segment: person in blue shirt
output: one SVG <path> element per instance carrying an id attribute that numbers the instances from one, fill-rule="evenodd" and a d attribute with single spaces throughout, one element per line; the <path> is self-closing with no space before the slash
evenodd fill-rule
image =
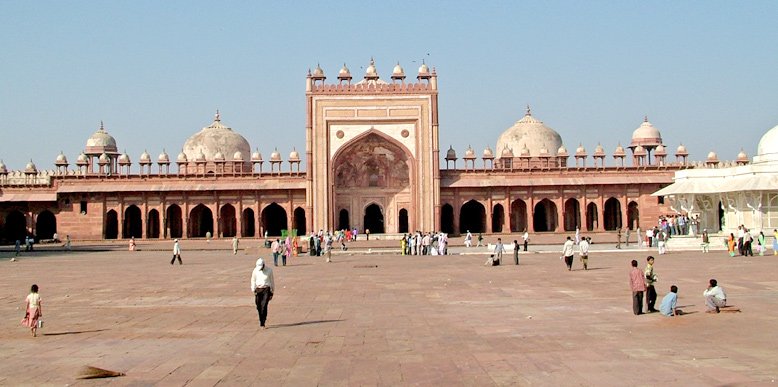
<path id="1" fill-rule="evenodd" d="M 661 314 L 668 317 L 681 315 L 682 311 L 676 307 L 677 305 L 677 295 L 678 289 L 676 285 L 672 285 L 668 294 L 662 299 L 659 310 Z"/>

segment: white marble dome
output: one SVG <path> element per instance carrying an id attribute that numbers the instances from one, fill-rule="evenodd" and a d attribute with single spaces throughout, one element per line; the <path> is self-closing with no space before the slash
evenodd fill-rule
<path id="1" fill-rule="evenodd" d="M 199 155 L 202 153 L 206 160 L 214 160 L 217 153 L 226 154 L 233 154 L 239 151 L 243 154 L 250 154 L 250 147 L 248 141 L 242 136 L 228 127 L 221 124 L 218 111 L 212 124 L 204 128 L 190 137 L 185 143 L 183 147 L 183 152 L 189 160 L 197 160 Z"/>
<path id="2" fill-rule="evenodd" d="M 651 149 L 663 143 L 662 142 L 660 131 L 650 123 L 645 116 L 643 123 L 638 128 L 633 131 L 632 140 L 630 146 L 634 148 L 639 145 Z"/>
<path id="3" fill-rule="evenodd" d="M 104 128 L 102 121 L 99 129 L 87 139 L 86 146 L 86 150 L 88 153 L 97 154 L 105 152 L 117 152 L 117 146 L 115 138 L 109 134 Z"/>
<path id="4" fill-rule="evenodd" d="M 532 116 L 528 108 L 526 115 L 512 126 L 503 132 L 498 139 L 496 149 L 502 149 L 506 146 L 513 149 L 523 149 L 525 146 L 530 152 L 530 156 L 539 156 L 541 149 L 551 149 L 555 152 L 562 146 L 562 140 L 560 135 L 554 130 L 545 125 L 542 121 L 538 120 Z M 555 153 L 550 156 L 557 155 Z"/>
<path id="5" fill-rule="evenodd" d="M 754 159 L 754 162 L 778 161 L 778 125 L 777 125 L 765 133 L 760 140 L 757 147 L 757 155 Z"/>

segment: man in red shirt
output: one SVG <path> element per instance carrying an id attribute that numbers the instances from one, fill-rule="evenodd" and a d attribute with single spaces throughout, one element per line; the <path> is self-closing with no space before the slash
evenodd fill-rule
<path id="1" fill-rule="evenodd" d="M 644 273 L 639 269 L 637 260 L 632 260 L 631 264 L 632 268 L 629 274 L 630 280 L 630 286 L 632 291 L 633 307 L 633 313 L 636 315 L 642 315 L 643 296 L 646 289 Z"/>

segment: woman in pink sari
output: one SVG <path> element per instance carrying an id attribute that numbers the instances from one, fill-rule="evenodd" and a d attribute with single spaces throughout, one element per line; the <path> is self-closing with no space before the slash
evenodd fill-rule
<path id="1" fill-rule="evenodd" d="M 26 298 L 26 314 L 24 318 L 21 322 L 23 326 L 30 327 L 33 338 L 37 336 L 37 332 L 39 320 L 42 316 L 41 299 L 38 293 L 38 285 L 32 284 L 30 293 Z"/>

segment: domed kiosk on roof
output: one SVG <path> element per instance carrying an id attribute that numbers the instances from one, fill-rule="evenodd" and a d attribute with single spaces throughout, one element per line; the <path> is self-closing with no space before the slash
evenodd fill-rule
<path id="1" fill-rule="evenodd" d="M 190 137 L 185 143 L 183 147 L 183 152 L 187 157 L 188 160 L 199 160 L 198 156 L 203 155 L 206 161 L 215 161 L 217 154 L 221 154 L 221 159 L 224 159 L 224 154 L 234 155 L 235 152 L 241 152 L 241 154 L 251 154 L 249 142 L 242 136 L 228 127 L 222 124 L 220 118 L 220 114 L 217 110 L 213 123 Z"/>
<path id="2" fill-rule="evenodd" d="M 118 154 L 117 145 L 116 141 L 104 128 L 103 122 L 101 121 L 99 129 L 87 139 L 85 153 L 88 155 L 93 154 L 98 156 L 103 153 L 112 154 Z"/>
<path id="3" fill-rule="evenodd" d="M 531 111 L 528 106 L 525 116 L 501 134 L 497 142 L 496 149 L 503 149 L 506 147 L 513 149 L 522 149 L 526 147 L 533 158 L 541 155 L 541 149 L 551 149 L 554 153 L 549 156 L 555 156 L 557 151 L 562 145 L 562 140 L 560 135 L 554 130 L 545 125 L 544 123 L 531 115 Z"/>

